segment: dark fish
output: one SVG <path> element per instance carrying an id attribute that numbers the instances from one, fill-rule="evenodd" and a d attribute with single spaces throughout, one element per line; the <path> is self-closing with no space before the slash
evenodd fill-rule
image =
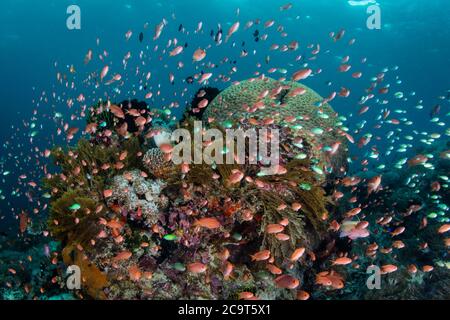
<path id="1" fill-rule="evenodd" d="M 214 30 L 211 30 L 210 35 L 213 39 L 214 36 Z"/>
<path id="2" fill-rule="evenodd" d="M 345 30 L 343 29 L 342 29 L 335 35 L 334 40 L 335 42 L 343 38 L 344 34 L 345 34 Z"/>
<path id="3" fill-rule="evenodd" d="M 440 113 L 441 107 L 438 103 L 437 105 L 435 105 L 432 109 L 430 113 L 430 117 L 434 117 Z"/>
<path id="4" fill-rule="evenodd" d="M 244 40 L 242 43 L 242 47 L 244 47 L 246 43 L 245 42 Z"/>
<path id="5" fill-rule="evenodd" d="M 184 46 L 184 48 L 187 48 L 188 47 L 188 43 L 186 42 Z"/>
<path id="6" fill-rule="evenodd" d="M 142 43 L 144 36 L 142 32 L 140 32 L 139 37 L 139 41 Z"/>
<path id="7" fill-rule="evenodd" d="M 216 34 L 215 38 L 215 42 L 218 43 L 219 43 L 222 37 L 222 32 L 220 31 Z"/>
<path id="8" fill-rule="evenodd" d="M 255 40 L 255 42 L 258 42 L 259 41 L 259 37 L 256 37 Z"/>
<path id="9" fill-rule="evenodd" d="M 216 43 L 220 43 L 222 38 L 222 33 L 223 33 L 220 23 L 218 26 L 218 30 L 215 36 L 214 40 Z"/>
<path id="10" fill-rule="evenodd" d="M 194 82 L 194 78 L 192 76 L 188 76 L 185 80 L 188 84 L 192 84 Z"/>
<path id="11" fill-rule="evenodd" d="M 254 37 L 258 37 L 259 35 L 259 30 L 255 30 L 253 34 Z"/>

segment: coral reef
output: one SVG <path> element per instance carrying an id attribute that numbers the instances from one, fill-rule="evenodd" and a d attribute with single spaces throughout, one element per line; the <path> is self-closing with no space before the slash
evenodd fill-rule
<path id="1" fill-rule="evenodd" d="M 250 292 L 257 297 L 272 299 L 296 299 L 296 286 L 307 278 L 315 264 L 315 252 L 327 238 L 327 220 L 334 210 L 325 192 L 326 177 L 332 170 L 321 170 L 338 154 L 345 154 L 345 146 L 328 153 L 321 152 L 322 146 L 336 142 L 344 145 L 336 117 L 330 106 L 312 90 L 297 84 L 266 79 L 253 79 L 219 93 L 210 89 L 195 96 L 191 111 L 178 125 L 193 132 L 193 122 L 200 113 L 194 111 L 196 102 L 210 92 L 211 104 L 202 115 L 205 120 L 213 115 L 220 122 L 205 121 L 207 127 L 228 128 L 224 123 L 231 109 L 235 125 L 245 128 L 267 126 L 281 131 L 282 154 L 281 171 L 274 175 L 262 174 L 263 164 L 204 164 L 174 165 L 167 150 L 172 125 L 162 120 L 154 121 L 131 134 L 119 130 L 123 125 L 122 111 L 135 112 L 122 106 L 113 110 L 110 130 L 91 132 L 91 140 L 80 139 L 76 147 L 65 152 L 60 148 L 55 149 L 53 156 L 61 172 L 47 177 L 44 182 L 52 197 L 48 222 L 51 234 L 63 243 L 62 257 L 65 263 L 79 265 L 83 274 L 81 295 L 102 299 L 237 299 L 242 292 Z M 242 111 L 242 106 L 258 104 L 262 100 L 268 107 Z M 271 123 L 263 122 L 274 110 L 278 110 Z M 290 95 L 291 91 L 297 92 L 299 88 L 306 90 L 299 96 Z M 336 272 L 329 275 L 337 284 L 340 280 Z M 88 121 L 103 121 L 103 117 L 90 117 Z M 345 156 L 340 155 L 340 165 L 345 166 Z M 261 90 L 269 92 L 260 100 Z M 306 153 L 304 157 L 297 157 L 300 152 Z M 233 180 L 236 175 L 242 175 L 237 181 Z"/>

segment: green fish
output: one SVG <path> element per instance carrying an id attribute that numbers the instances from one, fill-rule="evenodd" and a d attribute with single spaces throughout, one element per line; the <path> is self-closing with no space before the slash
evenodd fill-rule
<path id="1" fill-rule="evenodd" d="M 304 190 L 309 191 L 312 189 L 311 185 L 308 183 L 300 183 L 299 185 L 300 189 Z"/>
<path id="2" fill-rule="evenodd" d="M 174 241 L 178 239 L 178 237 L 174 234 L 168 234 L 163 237 L 163 238 L 168 241 Z"/>
<path id="3" fill-rule="evenodd" d="M 81 205 L 77 203 L 72 204 L 69 208 L 69 210 L 71 210 L 75 211 L 80 209 L 81 207 Z"/>
<path id="4" fill-rule="evenodd" d="M 316 127 L 316 128 L 311 129 L 311 132 L 316 135 L 320 135 L 325 131 L 321 128 Z"/>
<path id="5" fill-rule="evenodd" d="M 176 262 L 173 266 L 174 269 L 178 271 L 184 272 L 186 269 L 185 265 L 184 264 L 180 262 Z"/>

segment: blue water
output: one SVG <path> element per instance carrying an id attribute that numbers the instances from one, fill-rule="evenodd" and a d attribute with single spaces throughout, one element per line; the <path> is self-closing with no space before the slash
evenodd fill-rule
<path id="1" fill-rule="evenodd" d="M 330 0 L 291 1 L 294 5 L 291 10 L 282 13 L 278 9 L 285 1 L 216 0 L 128 1 L 43 1 L 3 0 L 0 12 L 0 65 L 1 75 L 0 96 L 2 100 L 0 136 L 5 147 L 1 153 L 2 171 L 9 170 L 12 174 L 2 177 L 0 187 L 6 195 L 17 187 L 17 176 L 25 172 L 39 179 L 41 172 L 37 167 L 33 147 L 45 148 L 52 144 L 53 124 L 39 119 L 36 124 L 43 126 L 32 147 L 28 143 L 28 129 L 24 128 L 23 122 L 28 122 L 42 92 L 62 94 L 66 89 L 56 86 L 56 72 L 71 64 L 75 66 L 80 82 L 88 72 L 101 69 L 103 65 L 96 59 L 86 68 L 82 61 L 88 49 L 94 49 L 94 56 L 106 49 L 117 71 L 125 77 L 125 71 L 121 70 L 121 60 L 129 50 L 133 56 L 128 66 L 126 84 L 117 97 L 122 99 L 133 98 L 143 99 L 141 91 L 130 93 L 137 85 L 133 70 L 137 65 L 152 72 L 150 84 L 154 89 L 161 82 L 161 95 L 151 100 L 151 106 L 162 107 L 175 100 L 180 104 L 180 110 L 189 100 L 199 85 L 192 85 L 184 97 L 173 97 L 173 92 L 180 94 L 186 86 L 180 80 L 196 72 L 189 58 L 184 58 L 185 67 L 180 71 L 176 69 L 177 58 L 158 60 L 159 52 L 152 57 L 154 26 L 164 18 L 169 22 L 157 44 L 163 48 L 169 39 L 178 38 L 181 44 L 187 42 L 189 55 L 196 47 L 212 44 L 212 49 L 208 51 L 208 60 L 217 62 L 226 57 L 237 61 L 238 71 L 232 77 L 233 81 L 252 77 L 258 62 L 264 64 L 264 56 L 271 55 L 270 65 L 264 65 L 264 70 L 270 67 L 286 68 L 286 56 L 293 62 L 295 55 L 308 53 L 307 45 L 321 43 L 321 53 L 319 61 L 311 61 L 312 68 L 322 68 L 324 73 L 305 82 L 325 97 L 330 91 L 327 82 L 332 81 L 334 91 L 345 85 L 354 92 L 349 99 L 334 100 L 333 107 L 344 116 L 358 111 L 357 102 L 362 95 L 370 77 L 375 76 L 385 67 L 399 66 L 397 74 L 402 82 L 392 90 L 407 93 L 414 91 L 416 95 L 398 103 L 398 107 L 409 110 L 408 116 L 419 130 L 428 130 L 430 109 L 437 103 L 437 96 L 442 95 L 450 88 L 449 72 L 450 58 L 450 3 L 445 0 L 380 0 L 382 19 L 382 30 L 367 30 L 365 7 L 352 7 L 346 1 Z M 367 81 L 353 81 L 336 71 L 341 57 L 349 54 L 352 63 L 366 56 L 368 62 L 359 68 Z M 256 43 L 251 35 L 255 28 L 242 32 L 245 22 L 252 19 L 261 19 L 262 23 L 275 18 L 275 27 L 269 30 L 269 41 Z M 208 35 L 220 22 L 225 32 L 237 20 L 241 21 L 241 29 L 229 43 L 216 47 Z M 19 208 L 31 208 L 23 194 L 18 197 L 8 197 L 0 202 L 1 213 L 9 222 Z M 81 6 L 82 29 L 70 31 L 66 27 L 66 7 L 72 3 Z M 272 43 L 284 43 L 292 40 L 300 41 L 300 49 L 294 53 L 279 54 L 267 51 Z M 329 32 L 346 29 L 345 40 L 335 44 L 329 39 Z M 84 93 L 91 102 L 99 98 L 99 94 L 78 84 L 78 93 Z M 289 36 L 281 40 L 275 30 L 277 24 L 282 24 Z M 199 21 L 203 22 L 204 35 L 194 35 L 193 31 Z M 141 65 L 137 56 L 142 49 L 148 57 L 145 67 Z M 242 40 L 246 42 L 245 49 L 250 54 L 245 58 L 239 58 Z M 61 103 L 53 107 L 68 116 L 70 111 Z M 189 37 L 176 31 L 181 23 L 190 33 Z M 224 73 L 232 67 L 226 63 L 213 72 Z M 16 223 L 1 223 L 1 228 L 15 230 Z M 380 112 L 378 106 L 371 108 L 365 119 Z M 174 72 L 176 80 L 173 87 L 168 80 L 168 72 Z M 123 35 L 129 30 L 133 31 L 133 38 L 127 43 Z M 412 109 L 423 98 L 424 111 Z M 140 31 L 144 31 L 144 42 L 139 44 L 137 37 Z M 351 48 L 345 44 L 353 37 L 358 40 Z M 229 85 L 222 83 L 211 83 L 221 89 Z M 51 114 L 51 108 L 42 110 L 39 114 Z M 99 48 L 95 43 L 97 38 L 101 39 Z M 444 112 L 448 112 L 448 105 L 443 104 Z M 145 23 L 150 24 L 147 30 L 142 29 Z M 235 16 L 238 8 L 241 15 Z M 389 79 L 392 84 L 396 78 Z"/>

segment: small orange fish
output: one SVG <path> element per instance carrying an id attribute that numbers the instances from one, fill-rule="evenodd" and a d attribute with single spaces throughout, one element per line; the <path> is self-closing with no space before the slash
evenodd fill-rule
<path id="1" fill-rule="evenodd" d="M 386 264 L 386 265 L 381 266 L 381 271 L 383 274 L 390 273 L 397 271 L 398 267 L 394 265 L 390 264 Z"/>
<path id="2" fill-rule="evenodd" d="M 23 233 L 27 230 L 28 220 L 28 215 L 25 211 L 21 211 L 23 212 L 19 215 L 19 228 L 21 233 Z"/>
<path id="3" fill-rule="evenodd" d="M 202 218 L 198 220 L 195 221 L 193 225 L 203 227 L 209 229 L 216 229 L 220 227 L 221 225 L 221 224 L 216 218 L 210 217 L 208 218 Z"/>
<path id="4" fill-rule="evenodd" d="M 266 233 L 270 234 L 274 234 L 282 232 L 284 230 L 284 226 L 283 226 L 280 224 L 268 224 L 266 228 Z"/>
<path id="5" fill-rule="evenodd" d="M 250 299 L 254 297 L 254 294 L 251 292 L 242 292 L 240 293 L 239 294 L 239 299 L 241 300 L 245 300 Z"/>
<path id="6" fill-rule="evenodd" d="M 297 288 L 300 284 L 300 281 L 297 279 L 289 275 L 285 274 L 286 275 L 282 275 L 276 278 L 274 281 L 277 287 L 287 289 L 293 289 Z"/>
<path id="7" fill-rule="evenodd" d="M 207 270 L 207 266 L 204 264 L 199 262 L 195 262 L 187 265 L 187 270 L 192 273 L 202 273 L 206 271 Z"/>
<path id="8" fill-rule="evenodd" d="M 446 224 L 442 225 L 440 228 L 439 226 L 438 233 L 441 234 L 448 232 L 450 229 L 450 224 Z"/>
<path id="9" fill-rule="evenodd" d="M 303 247 L 295 250 L 292 254 L 290 258 L 290 261 L 294 262 L 299 260 L 303 255 L 304 254 L 306 249 Z"/>
<path id="10" fill-rule="evenodd" d="M 262 261 L 267 260 L 269 259 L 271 254 L 269 250 L 261 250 L 263 251 L 258 252 L 253 255 L 249 255 L 251 256 L 252 261 Z"/>
<path id="11" fill-rule="evenodd" d="M 130 251 L 123 251 L 119 253 L 112 259 L 116 262 L 119 261 L 127 260 L 131 258 L 132 254 Z"/>
<path id="12" fill-rule="evenodd" d="M 113 194 L 113 190 L 109 189 L 105 190 L 103 192 L 104 197 L 107 198 L 111 197 Z"/>
<path id="13" fill-rule="evenodd" d="M 128 268 L 128 269 L 130 280 L 134 281 L 138 281 L 140 280 L 142 276 L 142 272 L 141 271 L 137 265 L 133 265 Z"/>
<path id="14" fill-rule="evenodd" d="M 125 118 L 124 112 L 122 110 L 119 106 L 112 104 L 109 107 L 110 111 L 114 114 L 115 117 L 123 119 Z"/>
<path id="15" fill-rule="evenodd" d="M 310 294 L 308 292 L 301 290 L 299 291 L 298 291 L 296 296 L 297 298 L 297 300 L 308 300 L 310 296 Z"/>
<path id="16" fill-rule="evenodd" d="M 199 48 L 194 52 L 193 56 L 193 60 L 194 62 L 198 62 L 202 60 L 206 57 L 206 51 L 200 48 Z"/>
<path id="17" fill-rule="evenodd" d="M 338 258 L 333 261 L 332 260 L 332 265 L 346 265 L 352 262 L 352 259 L 347 257 L 341 257 L 339 258 Z"/>
<path id="18" fill-rule="evenodd" d="M 270 272 L 275 275 L 279 275 L 282 274 L 282 270 L 274 265 L 269 263 L 269 264 L 266 265 L 266 267 L 269 271 Z"/>

